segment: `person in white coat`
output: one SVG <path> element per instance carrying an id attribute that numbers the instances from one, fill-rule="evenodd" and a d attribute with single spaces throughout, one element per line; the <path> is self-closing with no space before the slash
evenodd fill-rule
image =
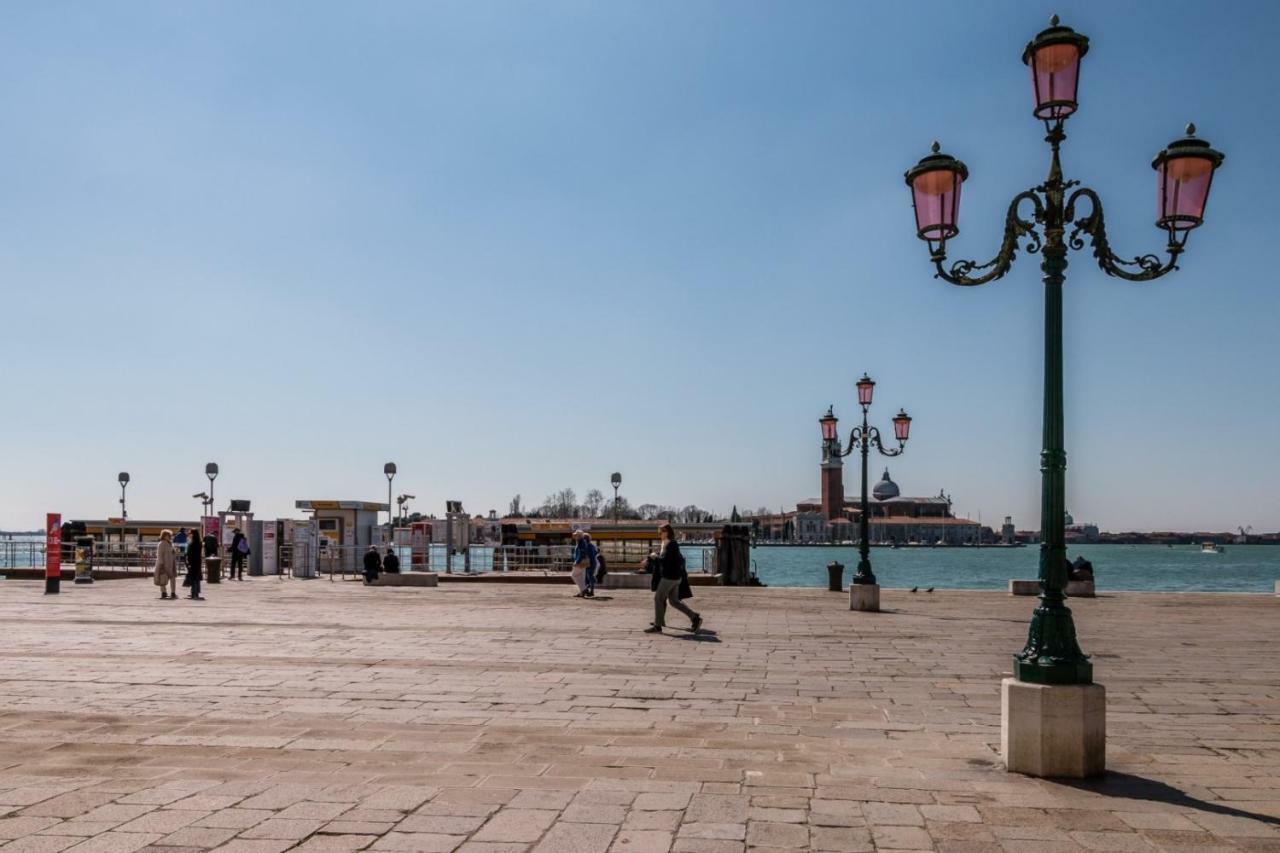
<path id="1" fill-rule="evenodd" d="M 176 589 L 177 565 L 172 531 L 165 529 L 161 533 L 157 547 L 154 571 L 154 583 L 161 588 L 161 599 L 177 599 Z"/>

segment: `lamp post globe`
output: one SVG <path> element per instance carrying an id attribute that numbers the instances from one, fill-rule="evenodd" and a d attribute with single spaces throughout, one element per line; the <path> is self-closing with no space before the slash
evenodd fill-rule
<path id="1" fill-rule="evenodd" d="M 1080 64 L 1089 47 L 1089 39 L 1070 28 L 1060 24 L 1058 15 L 1050 18 L 1050 27 L 1040 32 L 1026 45 L 1021 58 L 1030 70 L 1035 101 L 1033 113 L 1035 117 L 1046 121 L 1063 120 L 1075 112 L 1078 107 L 1077 101 Z"/>

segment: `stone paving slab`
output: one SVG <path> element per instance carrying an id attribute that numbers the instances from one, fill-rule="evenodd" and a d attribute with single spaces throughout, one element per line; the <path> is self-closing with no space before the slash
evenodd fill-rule
<path id="1" fill-rule="evenodd" d="M 555 586 L 455 585 L 428 590 L 370 589 L 353 583 L 264 579 L 209 587 L 206 602 L 160 601 L 148 581 L 116 581 L 43 597 L 39 583 L 0 581 L 0 853 L 77 851 L 444 851 L 450 853 L 740 853 L 755 851 L 1280 850 L 1280 604 L 1273 596 L 1119 594 L 1072 602 L 1082 640 L 1108 693 L 1108 777 L 1068 784 L 1007 774 L 999 765 L 999 682 L 1023 640 L 1033 601 L 1000 593 L 883 591 L 883 614 L 850 613 L 845 596 L 818 590 L 698 588 L 693 604 L 707 616 L 704 634 L 644 635 L 651 605 L 644 591 L 619 590 L 584 601 Z"/>

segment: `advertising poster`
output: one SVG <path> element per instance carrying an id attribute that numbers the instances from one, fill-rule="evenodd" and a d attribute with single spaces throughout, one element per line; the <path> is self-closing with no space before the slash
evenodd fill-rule
<path id="1" fill-rule="evenodd" d="M 221 529 L 220 518 L 216 516 L 202 516 L 202 535 L 212 535 L 221 543 Z"/>
<path id="2" fill-rule="evenodd" d="M 46 579 L 52 578 L 61 579 L 61 513 L 48 513 L 46 523 Z"/>
<path id="3" fill-rule="evenodd" d="M 411 554 L 410 563 L 413 570 L 426 570 L 428 567 L 429 549 L 431 534 L 429 522 L 411 522 L 410 529 L 410 544 Z"/>

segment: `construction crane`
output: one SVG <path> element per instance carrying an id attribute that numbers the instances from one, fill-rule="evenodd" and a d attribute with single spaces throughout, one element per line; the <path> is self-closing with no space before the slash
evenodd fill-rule
<path id="1" fill-rule="evenodd" d="M 1237 544 L 1247 544 L 1249 536 L 1252 531 L 1252 526 L 1238 528 L 1240 536 L 1237 539 Z"/>

